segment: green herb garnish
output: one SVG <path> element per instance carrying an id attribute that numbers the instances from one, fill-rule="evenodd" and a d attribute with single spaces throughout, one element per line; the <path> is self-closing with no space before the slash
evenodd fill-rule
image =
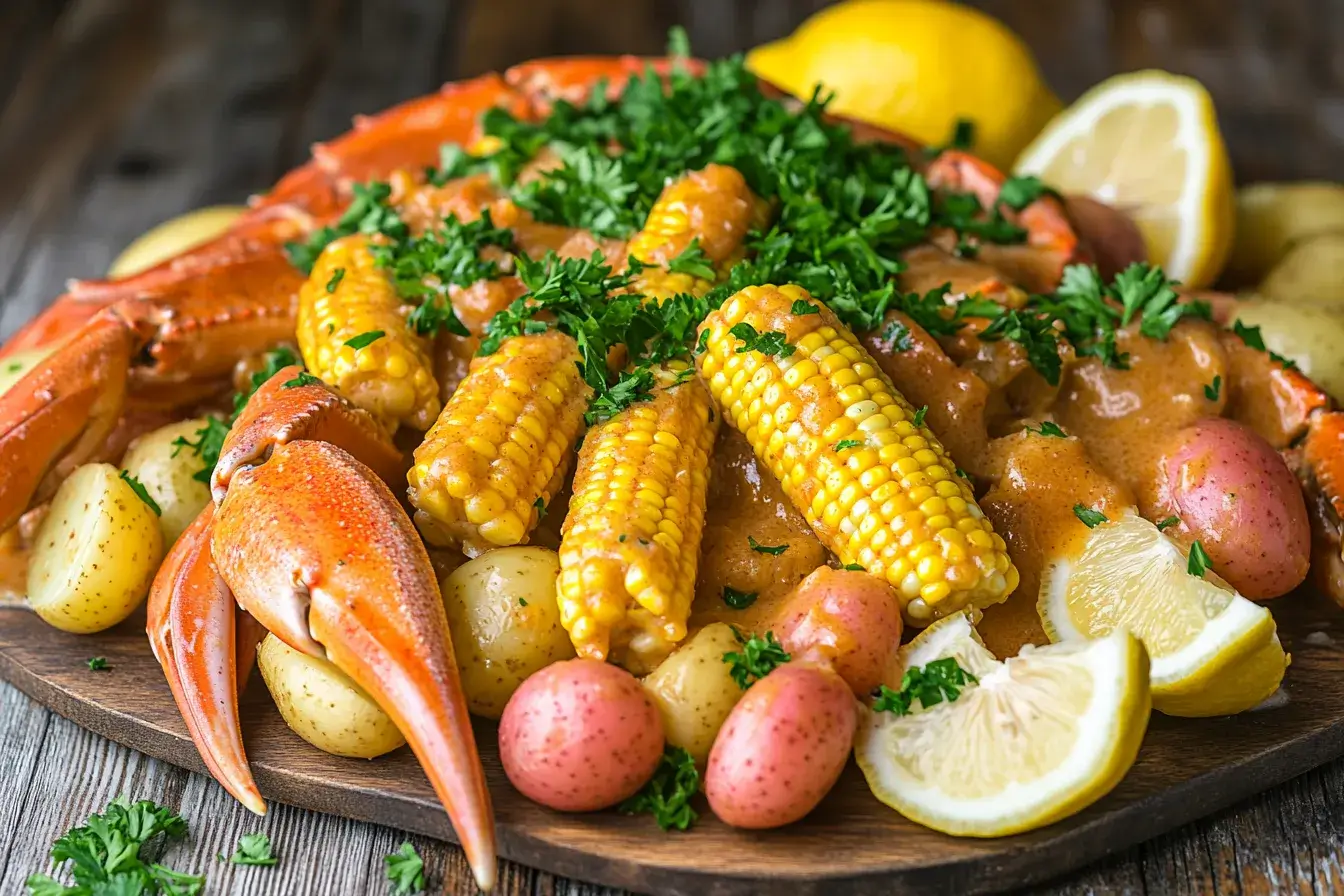
<path id="1" fill-rule="evenodd" d="M 258 866 L 274 866 L 278 859 L 272 854 L 272 847 L 269 836 L 263 833 L 241 835 L 234 854 L 229 859 L 230 863 L 237 865 Z"/>
<path id="2" fill-rule="evenodd" d="M 333 294 L 336 290 L 344 277 L 346 270 L 343 266 L 335 269 L 325 285 L 325 289 L 328 294 Z"/>
<path id="3" fill-rule="evenodd" d="M 125 470 L 120 471 L 120 478 L 129 485 L 138 498 L 148 506 L 153 511 L 156 516 L 162 516 L 162 511 L 160 507 L 140 481 Z"/>
<path id="4" fill-rule="evenodd" d="M 382 338 L 387 334 L 382 330 L 375 330 L 359 334 L 345 341 L 344 345 L 358 351 L 363 349 Z"/>
<path id="5" fill-rule="evenodd" d="M 725 604 L 734 610 L 742 610 L 751 606 L 758 599 L 758 593 L 743 591 L 724 585 L 722 597 Z"/>
<path id="6" fill-rule="evenodd" d="M 800 316 L 815 314 L 820 314 L 820 308 L 816 305 L 805 300 L 800 299 L 793 302 L 791 308 L 791 313 Z"/>
<path id="7" fill-rule="evenodd" d="M 1094 528 L 1098 525 L 1109 520 L 1104 513 L 1086 506 L 1080 503 L 1074 505 L 1073 510 L 1074 515 L 1085 525 L 1089 528 Z"/>
<path id="8" fill-rule="evenodd" d="M 1204 574 L 1212 566 L 1211 559 L 1199 540 L 1195 540 L 1190 547 L 1188 558 L 1187 571 L 1190 575 L 1202 578 Z"/>
<path id="9" fill-rule="evenodd" d="M 789 548 L 788 544 L 773 546 L 768 546 L 758 543 L 752 536 L 748 535 L 747 538 L 751 550 L 758 553 L 778 556 L 784 553 Z"/>
<path id="10" fill-rule="evenodd" d="M 105 657 L 99 656 L 87 659 L 87 666 L 90 671 L 109 671 L 111 667 Z"/>
<path id="11" fill-rule="evenodd" d="M 915 411 L 913 418 L 913 424 L 917 427 L 923 426 L 928 410 L 928 406 L 924 405 Z"/>
<path id="12" fill-rule="evenodd" d="M 977 682 L 976 677 L 961 667 L 954 657 L 945 657 L 905 671 L 899 690 L 894 690 L 881 684 L 874 693 L 875 701 L 871 709 L 877 712 L 890 712 L 899 716 L 907 715 L 912 709 L 917 700 L 924 710 L 945 701 L 952 702 L 958 700 L 964 687 Z"/>
<path id="13" fill-rule="evenodd" d="M 393 896 L 407 896 L 424 891 L 426 885 L 424 873 L 423 860 L 410 842 L 404 842 L 397 851 L 384 857 L 386 875 L 393 887 Z"/>
<path id="14" fill-rule="evenodd" d="M 841 440 L 835 444 L 833 450 L 838 453 L 847 450 L 860 447 L 864 445 L 863 439 L 846 438 Z"/>
<path id="15" fill-rule="evenodd" d="M 667 746 L 652 777 L 640 791 L 620 805 L 620 811 L 629 814 L 650 813 L 663 831 L 677 830 L 686 831 L 699 816 L 690 805 L 690 800 L 699 791 L 700 777 L 693 758 L 685 748 Z"/>
<path id="16" fill-rule="evenodd" d="M 746 639 L 737 628 L 733 627 L 734 636 L 742 647 L 741 652 L 731 651 L 723 654 L 723 661 L 730 665 L 730 676 L 744 691 L 779 665 L 788 662 L 791 658 L 775 638 L 772 632 L 767 632 L 764 638 L 753 636 Z"/>
<path id="17" fill-rule="evenodd" d="M 1038 429 L 1033 429 L 1028 425 L 1024 427 L 1024 431 L 1028 433 L 1044 437 L 1061 438 L 1068 438 L 1067 434 L 1063 429 L 1053 422 L 1049 421 L 1042 421 Z"/>
<path id="18" fill-rule="evenodd" d="M 319 378 L 310 374 L 306 371 L 300 371 L 296 377 L 283 383 L 282 387 L 286 389 L 312 385 L 322 385 L 323 381 Z"/>
<path id="19" fill-rule="evenodd" d="M 1168 528 L 1180 524 L 1182 520 L 1177 516 L 1169 516 L 1169 517 L 1155 524 L 1159 531 L 1164 531 Z"/>
<path id="20" fill-rule="evenodd" d="M 759 334 L 750 323 L 740 322 L 729 329 L 729 333 L 744 343 L 735 350 L 739 354 L 756 351 L 768 356 L 790 357 L 795 351 L 795 347 L 787 342 L 785 334 L 779 331 L 769 331 Z"/>
<path id="21" fill-rule="evenodd" d="M 1210 401 L 1216 401 L 1219 399 L 1222 385 L 1222 377 L 1216 374 L 1211 384 L 1204 386 L 1204 395 Z"/>

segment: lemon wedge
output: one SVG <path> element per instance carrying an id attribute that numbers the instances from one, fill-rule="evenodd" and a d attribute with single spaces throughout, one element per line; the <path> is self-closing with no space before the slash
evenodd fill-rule
<path id="1" fill-rule="evenodd" d="M 1152 261 L 1162 266 L 1169 276 L 1197 289 L 1211 285 L 1220 273 L 1232 243 L 1235 220 L 1235 203 L 1230 167 L 1211 98 L 1198 80 L 1152 70 L 1115 76 L 1099 84 L 1053 119 L 1019 156 L 1015 167 L 1018 174 L 1035 175 L 1063 193 L 1085 194 L 1128 212 L 1143 235 Z"/>
<path id="2" fill-rule="evenodd" d="M 148 269 L 181 253 L 204 243 L 224 233 L 247 209 L 242 206 L 214 206 L 194 210 L 161 223 L 138 237 L 121 252 L 111 265 L 108 272 L 109 279 L 121 279 Z"/>
<path id="3" fill-rule="evenodd" d="M 1204 716 L 1229 714 L 1251 709 L 1277 690 L 1288 662 L 1269 610 L 1244 598 L 1210 571 L 1199 577 L 1189 573 L 1186 553 L 1148 521 L 1132 514 L 1095 526 L 1075 558 L 1056 561 L 1044 570 L 1038 607 L 1046 634 L 1054 641 L 1070 642 L 1105 636 L 1116 630 L 1127 630 L 1142 640 L 1153 660 L 1150 675 L 1154 708 L 1171 715 Z"/>
<path id="4" fill-rule="evenodd" d="M 1122 631 L 1103 639 L 1035 648 L 1028 646 L 1018 656 L 1000 663 L 982 644 L 970 618 L 964 612 L 938 621 L 901 649 L 902 670 L 952 656 L 979 681 L 961 690 L 960 698 L 901 716 L 869 710 L 860 725 L 855 748 L 858 763 L 877 798 L 919 824 L 953 835 L 984 837 L 1004 836 L 1046 825 L 1079 811 L 1113 789 L 1133 764 L 1150 715 L 1147 655 L 1140 641 Z"/>

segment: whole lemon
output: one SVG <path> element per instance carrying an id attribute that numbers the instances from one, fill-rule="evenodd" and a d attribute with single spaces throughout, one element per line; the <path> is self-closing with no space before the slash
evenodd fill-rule
<path id="1" fill-rule="evenodd" d="M 971 120 L 975 127 L 974 152 L 1005 169 L 1062 105 L 1042 79 L 1032 54 L 1017 36 L 999 21 L 978 11 L 943 0 L 849 0 L 813 15 L 790 36 L 749 51 L 747 65 L 757 76 L 799 97 L 809 97 L 817 84 L 835 93 L 832 111 L 905 133 L 929 145 L 947 142 L 959 119 Z"/>

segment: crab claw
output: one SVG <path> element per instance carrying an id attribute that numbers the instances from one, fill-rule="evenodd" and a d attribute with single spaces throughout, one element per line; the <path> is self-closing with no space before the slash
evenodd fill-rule
<path id="1" fill-rule="evenodd" d="M 290 647 L 331 661 L 369 693 L 402 730 L 445 807 L 480 886 L 486 890 L 494 884 L 496 865 L 493 815 L 449 638 L 446 617 L 429 557 L 401 505 L 374 472 L 343 449 L 324 442 L 298 441 L 275 446 L 265 464 L 235 470 L 216 518 L 211 547 L 220 572 L 241 605 Z"/>
<path id="2" fill-rule="evenodd" d="M 242 740 L 237 698 L 252 664 L 261 633 L 250 619 L 239 625 L 242 614 L 211 559 L 210 540 L 213 531 L 215 507 L 209 503 L 175 543 L 156 576 L 149 596 L 147 630 L 152 651 L 161 665 L 192 738 L 212 775 L 241 803 L 256 814 L 265 814 L 266 806 L 251 775 Z"/>
<path id="3" fill-rule="evenodd" d="M 0 532 L 10 528 L 31 505 L 48 497 L 73 468 L 93 457 L 117 424 L 124 404 L 129 367 L 141 341 L 133 329 L 113 310 L 98 313 L 76 335 L 40 363 L 0 397 L 0 521 Z"/>

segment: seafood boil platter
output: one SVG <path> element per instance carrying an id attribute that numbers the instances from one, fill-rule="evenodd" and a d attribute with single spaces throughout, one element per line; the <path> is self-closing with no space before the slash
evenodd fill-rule
<path id="1" fill-rule="evenodd" d="M 1099 92 L 1053 118 L 1006 174 L 957 133 L 941 146 L 836 111 L 825 91 L 788 91 L 738 58 L 698 61 L 675 39 L 667 57 L 549 58 L 458 83 L 357 121 L 266 192 L 146 265 L 78 282 L 0 346 L 0 678 L 85 727 L 149 755 L 210 775 L 253 813 L 275 800 L 460 842 L 480 888 L 494 887 L 501 857 L 602 884 L 655 893 L 990 892 L 1042 881 L 1219 809 L 1344 753 L 1344 418 L 1332 397 L 1333 369 L 1282 349 L 1275 319 L 1254 323 L 1251 301 L 1209 288 L 1236 248 L 1178 236 L 1161 252 L 1157 212 L 1103 202 L 1060 167 L 1113 111 Z M 1205 115 L 1183 84 L 1152 76 L 1179 114 Z M 1187 159 L 1219 184 L 1231 176 L 1216 149 Z"/>

